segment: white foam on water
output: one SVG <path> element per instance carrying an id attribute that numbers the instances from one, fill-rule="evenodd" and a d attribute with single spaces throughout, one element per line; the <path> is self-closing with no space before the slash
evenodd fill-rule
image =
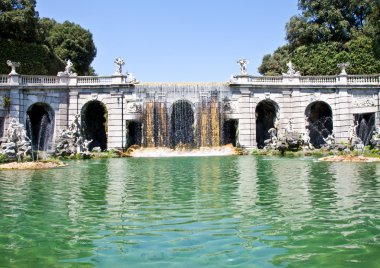
<path id="1" fill-rule="evenodd" d="M 207 156 L 225 156 L 232 155 L 236 154 L 235 148 L 231 146 L 222 146 L 218 147 L 202 147 L 198 149 L 172 149 L 163 147 L 155 148 L 142 148 L 134 150 L 130 154 L 130 156 L 135 157 L 187 157 L 192 156 L 196 157 Z"/>

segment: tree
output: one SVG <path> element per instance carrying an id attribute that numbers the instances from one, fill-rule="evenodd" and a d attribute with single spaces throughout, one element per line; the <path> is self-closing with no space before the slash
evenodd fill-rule
<path id="1" fill-rule="evenodd" d="M 28 42 L 35 43 L 39 43 L 40 39 L 38 35 L 38 12 L 35 11 L 36 1 L 34 0 L 0 0 L 0 39 L 5 40 L 15 40 Z"/>
<path id="2" fill-rule="evenodd" d="M 258 70 L 261 74 L 274 76 L 276 75 L 280 75 L 285 72 L 286 72 L 286 63 L 289 61 L 290 57 L 289 53 L 290 53 L 288 45 L 285 45 L 278 48 L 273 54 L 273 55 L 268 54 L 263 57 L 262 63 Z"/>
<path id="3" fill-rule="evenodd" d="M 301 15 L 293 16 L 286 25 L 286 37 L 289 43 L 285 46 L 280 47 L 271 55 L 265 55 L 259 69 L 259 73 L 267 75 L 280 74 L 286 71 L 286 67 L 285 62 L 292 60 L 299 71 L 304 75 L 335 75 L 339 71 L 336 67 L 338 63 L 345 62 L 350 62 L 349 72 L 361 74 L 371 74 L 380 72 L 380 1 L 376 0 L 299 0 L 299 7 L 302 11 Z"/>
<path id="4" fill-rule="evenodd" d="M 75 71 L 80 75 L 86 75 L 90 74 L 94 71 L 90 65 L 96 55 L 96 48 L 92 38 L 92 35 L 89 31 L 74 23 L 66 21 L 62 24 L 58 23 L 53 20 L 43 19 L 41 23 L 41 32 L 43 32 L 47 35 L 46 40 L 48 44 L 53 50 L 56 55 L 63 60 L 69 59 L 74 63 Z"/>
<path id="5" fill-rule="evenodd" d="M 374 0 L 312 0 L 299 0 L 299 9 L 302 10 L 302 15 L 292 17 L 286 25 L 286 38 L 292 47 L 296 47 L 304 45 L 333 41 L 342 42 L 350 41 L 353 31 L 362 29 L 368 16 L 372 12 Z"/>

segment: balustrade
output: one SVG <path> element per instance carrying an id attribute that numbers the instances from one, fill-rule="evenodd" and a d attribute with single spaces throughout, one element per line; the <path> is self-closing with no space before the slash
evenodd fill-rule
<path id="1" fill-rule="evenodd" d="M 10 77 L 9 75 L 0 75 L 0 86 L 15 85 L 24 85 L 28 86 L 39 85 L 47 86 L 58 85 L 65 85 L 65 84 L 73 86 L 78 85 L 100 85 L 123 84 L 128 84 L 127 77 L 123 76 L 69 76 L 65 77 L 59 76 L 45 76 L 23 75 L 19 75 Z M 363 85 L 380 85 L 380 77 L 377 75 L 348 75 L 342 76 L 299 76 L 295 77 L 294 83 L 302 85 L 332 85 L 336 84 Z M 231 84 L 246 84 L 259 85 L 282 84 L 286 85 L 292 77 L 274 76 L 248 76 L 237 77 L 229 83 Z M 176 85 L 182 86 L 187 85 L 191 86 L 199 83 L 191 83 L 182 82 L 178 83 L 143 83 L 149 85 L 171 86 Z M 215 84 L 219 85 L 223 83 L 216 83 Z M 210 85 L 214 83 L 208 83 Z"/>
<path id="2" fill-rule="evenodd" d="M 314 84 L 335 84 L 337 81 L 336 76 L 301 76 L 300 79 L 300 83 L 303 84 L 313 85 Z"/>
<path id="3" fill-rule="evenodd" d="M 377 75 L 349 75 L 348 78 L 348 84 L 369 84 L 367 85 L 374 84 L 379 84 L 379 76 Z"/>
<path id="4" fill-rule="evenodd" d="M 59 78 L 56 76 L 38 76 L 28 75 L 24 75 L 22 76 L 21 77 L 21 85 L 54 85 L 59 83 Z"/>
<path id="5" fill-rule="evenodd" d="M 110 76 L 78 76 L 77 79 L 77 84 L 80 85 L 92 85 L 96 84 L 103 85 L 112 84 L 112 77 Z"/>
<path id="6" fill-rule="evenodd" d="M 8 75 L 0 75 L 0 84 L 8 84 Z"/>

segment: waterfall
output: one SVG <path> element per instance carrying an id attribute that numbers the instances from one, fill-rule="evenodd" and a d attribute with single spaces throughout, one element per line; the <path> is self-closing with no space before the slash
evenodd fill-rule
<path id="1" fill-rule="evenodd" d="M 202 95 L 198 98 L 199 102 L 193 103 L 185 99 L 181 99 L 177 100 L 172 103 L 169 102 L 168 92 L 163 92 L 163 87 L 154 86 L 147 89 L 144 98 L 141 122 L 141 134 L 142 132 L 141 143 L 142 147 L 151 148 L 161 147 L 180 148 L 184 148 L 215 147 L 220 146 L 223 136 L 222 128 L 223 124 L 222 119 L 222 106 L 219 100 L 219 94 L 218 90 L 206 92 L 198 92 L 199 87 L 181 87 L 177 90 L 176 86 L 167 88 L 168 91 L 179 92 L 187 90 L 186 94 L 191 93 Z"/>
<path id="2" fill-rule="evenodd" d="M 309 121 L 308 129 L 310 130 L 310 140 L 313 145 L 314 146 L 318 148 L 322 146 L 321 145 L 325 144 L 324 138 L 327 138 L 328 135 L 332 134 L 332 117 L 322 117 L 317 120 L 313 122 L 313 123 Z"/>
<path id="3" fill-rule="evenodd" d="M 360 114 L 356 116 L 356 120 L 357 120 L 359 124 L 357 130 L 357 135 L 361 140 L 365 146 L 369 145 L 374 131 L 375 131 L 375 115 L 374 113 L 372 114 Z"/>

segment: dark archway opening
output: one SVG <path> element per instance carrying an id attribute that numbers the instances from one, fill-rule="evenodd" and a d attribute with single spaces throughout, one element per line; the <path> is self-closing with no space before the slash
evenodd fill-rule
<path id="1" fill-rule="evenodd" d="M 224 121 L 223 126 L 223 145 L 230 144 L 232 144 L 235 148 L 237 144 L 237 134 L 238 124 L 238 120 L 234 119 L 230 120 L 228 120 Z"/>
<path id="2" fill-rule="evenodd" d="M 268 100 L 263 100 L 257 105 L 256 110 L 256 137 L 257 147 L 261 149 L 264 148 L 265 144 L 265 140 L 271 139 L 270 138 L 270 134 L 268 130 L 275 127 L 275 123 L 277 116 L 278 111 L 278 107 L 276 103 L 274 101 Z"/>
<path id="3" fill-rule="evenodd" d="M 186 101 L 178 101 L 173 104 L 172 108 L 171 117 L 171 147 L 183 146 L 190 147 L 194 147 L 195 143 L 194 136 L 194 113 L 190 103 Z"/>
<path id="4" fill-rule="evenodd" d="M 373 131 L 375 131 L 375 113 L 367 113 L 363 114 L 355 114 L 354 117 L 355 122 L 358 124 L 356 136 L 360 138 L 365 146 L 369 145 L 373 134 Z"/>
<path id="5" fill-rule="evenodd" d="M 31 105 L 27 111 L 26 126 L 27 135 L 31 141 L 33 150 L 46 151 L 51 149 L 51 144 L 53 136 L 54 128 L 54 113 L 52 109 L 48 104 L 42 103 L 36 103 Z"/>
<path id="6" fill-rule="evenodd" d="M 108 116 L 106 107 L 99 101 L 90 101 L 83 107 L 81 116 L 82 120 L 83 132 L 85 139 L 93 141 L 89 145 L 90 152 L 93 148 L 98 147 L 103 151 L 107 149 L 107 130 L 106 132 L 107 124 L 107 116 Z"/>
<path id="7" fill-rule="evenodd" d="M 309 133 L 310 138 L 310 142 L 314 147 L 319 148 L 326 143 L 324 139 L 328 137 L 328 135 L 332 134 L 333 130 L 332 111 L 329 105 L 322 101 L 317 101 L 310 104 L 306 109 L 305 115 L 307 119 L 308 125 L 307 127 L 310 132 Z"/>
<path id="8" fill-rule="evenodd" d="M 126 148 L 128 148 L 133 145 L 137 145 L 141 146 L 141 122 L 133 121 L 127 121 L 126 124 L 127 135 L 126 136 Z"/>

